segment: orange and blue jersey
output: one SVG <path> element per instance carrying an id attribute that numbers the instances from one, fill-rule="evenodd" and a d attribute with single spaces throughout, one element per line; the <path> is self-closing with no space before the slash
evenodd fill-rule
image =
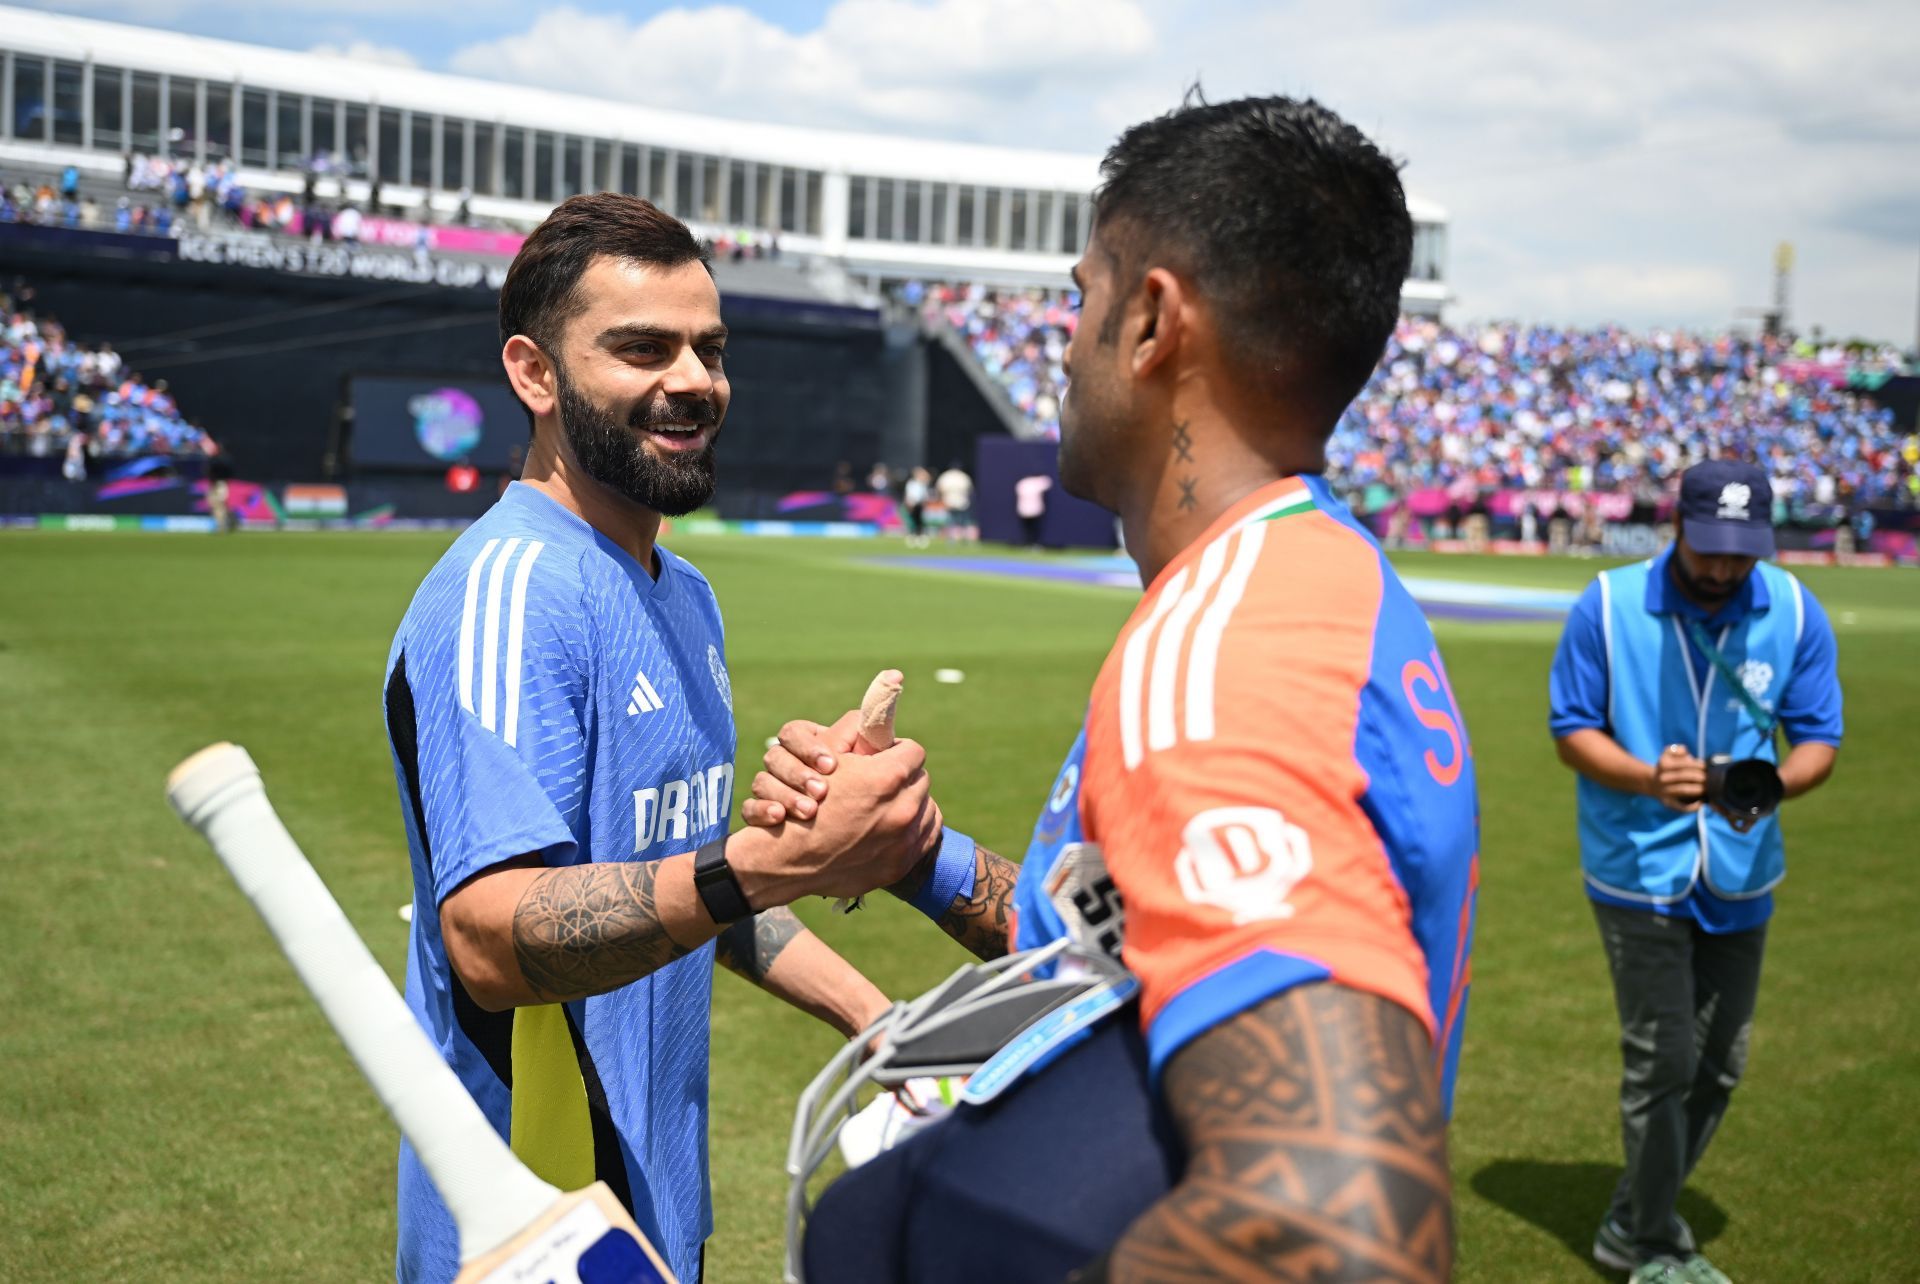
<path id="1" fill-rule="evenodd" d="M 1142 984 L 1141 1013 L 1154 1078 L 1181 1047 L 1208 1029 L 1296 985 L 1327 980 L 1380 996 L 1416 1014 L 1431 1034 L 1450 1109 L 1469 981 L 1480 827 L 1471 746 L 1429 624 L 1373 540 L 1317 476 L 1284 478 L 1246 497 L 1162 570 L 1123 629 L 1096 680 L 1087 719 L 1038 821 L 1016 893 L 1015 948 L 1039 946 L 1066 930 L 1045 890 L 1053 865 L 1076 844 L 1097 844 L 1124 910 L 1123 959 Z"/>

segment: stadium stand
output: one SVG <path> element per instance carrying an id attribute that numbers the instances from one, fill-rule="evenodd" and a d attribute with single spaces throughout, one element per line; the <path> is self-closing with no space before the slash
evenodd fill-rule
<path id="1" fill-rule="evenodd" d="M 1863 502 L 1920 506 L 1920 439 L 1897 427 L 1892 411 L 1844 386 L 1848 374 L 1897 371 L 1899 354 L 1882 350 L 1856 355 L 1782 338 L 1492 324 L 1457 329 L 1425 317 L 1401 321 L 1378 370 L 1338 426 L 1329 448 L 1329 472 L 1350 489 L 1381 487 L 1394 494 L 1443 488 L 1470 495 L 1502 489 L 1658 493 L 1692 461 L 1719 454 L 1751 457 L 1769 466 L 1782 504 L 1827 506 Z M 937 286 L 902 291 L 929 325 L 944 324 L 962 334 L 976 359 L 1046 436 L 1057 436 L 1063 354 L 1076 318 L 1071 293 Z"/>
<path id="2" fill-rule="evenodd" d="M 109 345 L 90 348 L 70 341 L 57 319 L 35 314 L 30 288 L 18 282 L 0 288 L 0 452 L 36 456 L 68 455 L 68 476 L 77 480 L 87 474 L 86 459 L 212 453 L 212 438 L 181 414 L 164 380 L 148 383 L 140 373 L 127 370 L 121 356 Z"/>

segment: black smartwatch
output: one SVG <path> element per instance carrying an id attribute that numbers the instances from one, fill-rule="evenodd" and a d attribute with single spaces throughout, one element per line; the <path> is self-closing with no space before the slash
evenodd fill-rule
<path id="1" fill-rule="evenodd" d="M 694 884 L 707 911 L 717 924 L 725 926 L 750 916 L 753 912 L 726 857 L 726 839 L 722 838 L 704 845 L 696 851 L 694 865 Z"/>

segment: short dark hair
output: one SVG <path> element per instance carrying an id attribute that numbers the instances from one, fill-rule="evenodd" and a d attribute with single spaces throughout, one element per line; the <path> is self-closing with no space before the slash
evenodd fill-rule
<path id="1" fill-rule="evenodd" d="M 603 256 L 669 268 L 696 261 L 710 268 L 710 253 L 683 223 L 646 200 L 621 193 L 601 192 L 574 196 L 561 203 L 527 238 L 510 266 L 499 296 L 500 340 L 503 346 L 512 336 L 523 333 L 553 357 L 564 324 L 580 312 L 577 284 L 593 260 Z"/>
<path id="2" fill-rule="evenodd" d="M 1102 244 L 1114 253 L 1123 290 L 1130 293 L 1151 266 L 1165 266 L 1191 278 L 1212 306 L 1229 349 L 1250 370 L 1278 376 L 1275 394 L 1309 395 L 1326 412 L 1327 428 L 1367 381 L 1394 329 L 1411 260 L 1413 230 L 1396 164 L 1355 128 L 1320 103 L 1277 96 L 1208 104 L 1196 85 L 1179 109 L 1126 130 L 1106 154 L 1093 206 Z"/>

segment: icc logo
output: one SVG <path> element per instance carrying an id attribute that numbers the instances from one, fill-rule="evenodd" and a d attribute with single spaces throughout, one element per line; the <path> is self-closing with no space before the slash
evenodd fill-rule
<path id="1" fill-rule="evenodd" d="M 1749 507 L 1751 499 L 1751 488 L 1743 483 L 1730 483 L 1722 488 L 1718 503 L 1717 518 L 1744 521 L 1749 520 Z"/>
<path id="2" fill-rule="evenodd" d="M 1773 667 L 1770 663 L 1760 660 L 1748 659 L 1739 665 L 1736 674 L 1749 696 L 1764 708 L 1771 708 L 1766 696 L 1775 676 Z M 1740 703 L 1737 697 L 1729 703 L 1730 710 L 1739 708 Z"/>
<path id="3" fill-rule="evenodd" d="M 1189 901 L 1230 912 L 1235 924 L 1291 917 L 1295 909 L 1286 898 L 1313 867 L 1308 835 L 1271 808 L 1243 806 L 1212 809 L 1195 816 L 1183 829 L 1183 846 L 1174 864 L 1181 889 Z"/>

